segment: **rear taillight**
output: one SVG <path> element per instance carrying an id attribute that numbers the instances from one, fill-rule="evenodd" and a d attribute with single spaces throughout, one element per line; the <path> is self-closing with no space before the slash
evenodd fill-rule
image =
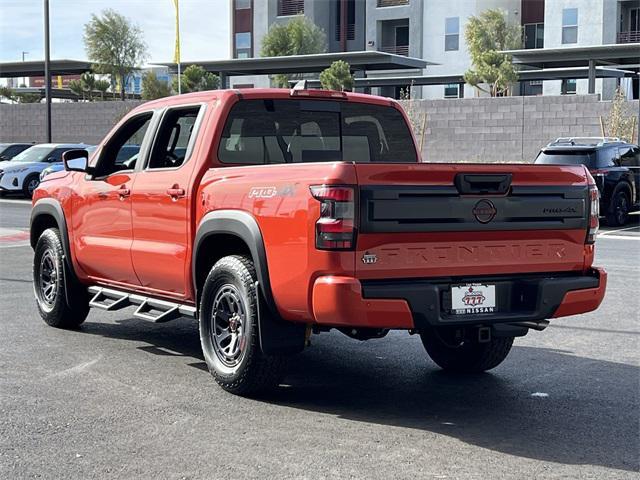
<path id="1" fill-rule="evenodd" d="M 324 250 L 349 250 L 355 247 L 356 232 L 355 225 L 355 188 L 347 186 L 337 186 L 323 185 L 323 186 L 310 186 L 312 196 L 320 202 L 320 217 L 316 223 L 316 248 Z"/>
<path id="2" fill-rule="evenodd" d="M 599 228 L 599 202 L 600 196 L 599 191 L 596 185 L 590 184 L 589 187 L 589 197 L 590 201 L 589 210 L 589 227 L 587 236 L 586 243 L 591 244 L 595 243 L 596 238 Z"/>

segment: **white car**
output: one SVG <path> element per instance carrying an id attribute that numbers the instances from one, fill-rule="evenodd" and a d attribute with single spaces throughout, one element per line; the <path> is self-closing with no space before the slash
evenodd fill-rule
<path id="1" fill-rule="evenodd" d="M 64 170 L 64 165 L 61 163 L 55 163 L 45 168 L 40 174 L 40 183 L 49 175 Z M 90 146 L 85 148 L 89 155 L 90 160 L 97 147 L 97 146 Z"/>
<path id="2" fill-rule="evenodd" d="M 17 155 L 10 162 L 3 162 L 0 168 L 0 194 L 11 192 L 21 192 L 26 196 L 30 198 L 40 182 L 40 173 L 49 166 L 53 164 L 61 164 L 62 160 L 62 154 L 68 150 L 77 149 L 84 149 L 89 146 L 85 144 L 52 144 L 39 144 L 29 148 Z"/>

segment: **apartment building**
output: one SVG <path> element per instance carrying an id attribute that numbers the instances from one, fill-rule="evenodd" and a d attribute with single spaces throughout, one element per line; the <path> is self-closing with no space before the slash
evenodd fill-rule
<path id="1" fill-rule="evenodd" d="M 640 0 L 547 0 L 545 4 L 544 19 L 544 48 L 555 48 L 577 46 L 589 46 L 640 42 Z M 572 81 L 544 81 L 543 93 L 547 95 L 572 94 L 586 94 L 588 87 L 586 78 Z M 596 92 L 601 94 L 603 98 L 611 98 L 617 86 L 617 79 L 597 79 L 596 84 Z M 635 79 L 635 90 L 637 96 L 637 78 Z M 637 56 L 640 64 L 640 49 Z"/>
<path id="2" fill-rule="evenodd" d="M 259 57 L 263 38 L 271 25 L 286 22 L 298 15 L 304 15 L 326 32 L 328 52 L 375 50 L 421 58 L 438 64 L 430 65 L 424 72 L 416 71 L 393 72 L 392 76 L 440 75 L 444 76 L 461 75 L 471 66 L 464 33 L 469 18 L 489 9 L 502 9 L 508 21 L 521 26 L 523 31 L 523 48 L 554 48 L 640 42 L 640 0 L 231 0 L 232 58 Z M 587 80 L 568 80 L 525 81 L 514 90 L 515 95 L 547 95 L 587 93 Z M 455 98 L 476 96 L 477 92 L 470 85 L 456 84 L 413 87 L 413 95 L 424 98 Z M 617 79 L 597 79 L 596 92 L 609 99 L 617 85 Z M 264 77 L 235 77 L 233 85 L 268 86 L 268 78 Z M 381 87 L 373 92 L 397 97 L 400 91 L 398 87 Z M 391 74 L 372 72 L 369 76 L 382 76 Z M 638 91 L 636 78 L 633 92 Z"/>
<path id="3" fill-rule="evenodd" d="M 452 0 L 442 1 L 424 0 L 423 11 L 423 45 L 424 57 L 440 65 L 430 66 L 426 75 L 460 75 L 470 68 L 471 64 L 464 33 L 467 22 L 470 17 L 479 15 L 483 10 L 494 9 L 501 9 L 506 13 L 508 21 L 515 23 L 520 23 L 519 15 L 521 0 L 480 0 L 476 1 L 462 0 Z M 474 88 L 469 85 L 450 84 L 422 87 L 422 97 L 427 98 L 452 98 L 473 97 L 476 93 Z"/>

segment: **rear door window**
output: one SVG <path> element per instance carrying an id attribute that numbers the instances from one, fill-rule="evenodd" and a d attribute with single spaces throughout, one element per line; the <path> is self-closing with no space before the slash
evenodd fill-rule
<path id="1" fill-rule="evenodd" d="M 597 160 L 597 164 L 596 168 L 606 168 L 615 167 L 618 162 L 618 148 L 604 148 L 598 151 Z"/>
<path id="2" fill-rule="evenodd" d="M 178 168 L 184 164 L 187 159 L 188 149 L 192 140 L 197 118 L 202 106 L 192 106 L 188 107 L 180 107 L 169 109 L 164 116 L 161 124 L 158 130 L 147 168 L 149 169 L 170 168 Z"/>
<path id="3" fill-rule="evenodd" d="M 640 148 L 636 147 L 625 147 L 619 149 L 619 161 L 621 166 L 628 167 L 640 167 Z"/>
<path id="4" fill-rule="evenodd" d="M 49 155 L 46 161 L 52 163 L 62 162 L 62 155 L 67 151 L 73 149 L 68 147 L 66 148 L 57 148 L 52 151 Z"/>
<path id="5" fill-rule="evenodd" d="M 218 157 L 221 162 L 235 164 L 267 164 L 346 161 L 361 163 L 371 162 L 386 163 L 414 163 L 418 162 L 410 130 L 401 113 L 393 107 L 335 101 L 290 99 L 266 100 L 243 100 L 234 105 L 227 119 L 218 151 Z"/>
<path id="6" fill-rule="evenodd" d="M 535 161 L 536 164 L 570 165 L 584 165 L 588 168 L 595 168 L 595 159 L 596 155 L 594 151 L 572 151 L 560 150 L 556 151 L 550 150 L 545 150 L 547 151 L 540 152 Z"/>

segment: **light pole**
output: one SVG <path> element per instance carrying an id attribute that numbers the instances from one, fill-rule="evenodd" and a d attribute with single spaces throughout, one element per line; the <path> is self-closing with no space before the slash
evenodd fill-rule
<path id="1" fill-rule="evenodd" d="M 49 0 L 44 0 L 44 44 L 45 56 L 44 75 L 46 104 L 46 139 L 47 143 L 51 143 L 52 139 L 51 118 L 51 104 L 50 59 L 49 25 Z"/>
<path id="2" fill-rule="evenodd" d="M 25 60 L 25 56 L 29 54 L 29 52 L 27 51 L 22 51 L 22 62 L 26 61 Z M 28 86 L 26 84 L 26 77 L 23 77 L 23 81 L 22 84 L 26 86 L 24 87 Z"/>
<path id="3" fill-rule="evenodd" d="M 176 22 L 175 29 L 176 41 L 174 55 L 174 62 L 177 63 L 177 72 L 178 76 L 177 78 L 178 94 L 181 94 L 181 63 L 180 40 L 180 23 L 179 4 L 179 0 L 174 0 L 175 9 L 176 13 Z"/>

